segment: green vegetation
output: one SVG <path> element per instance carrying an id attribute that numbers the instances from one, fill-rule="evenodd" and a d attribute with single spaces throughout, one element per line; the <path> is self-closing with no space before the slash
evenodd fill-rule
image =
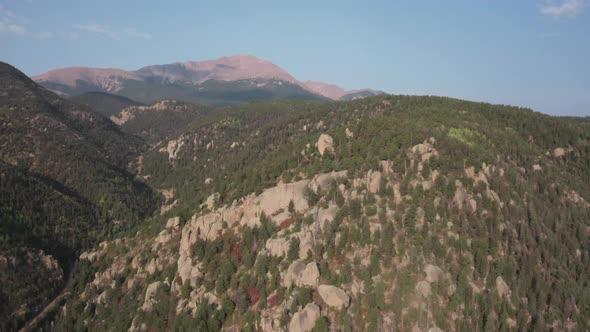
<path id="1" fill-rule="evenodd" d="M 449 131 L 448 136 L 457 140 L 471 147 L 475 145 L 477 141 L 481 139 L 481 135 L 476 131 L 471 130 L 466 128 L 450 128 Z"/>
<path id="2" fill-rule="evenodd" d="M 590 329 L 590 256 L 588 252 L 590 220 L 590 121 L 546 116 L 526 109 L 437 97 L 381 96 L 348 102 L 266 101 L 201 113 L 190 123 L 181 124 L 168 111 L 156 116 L 167 132 L 148 137 L 153 144 L 141 153 L 145 187 L 174 190 L 175 207 L 161 216 L 150 216 L 159 203 L 148 196 L 130 197 L 129 188 L 145 188 L 126 171 L 126 162 L 140 153 L 142 147 L 117 130 L 108 133 L 120 138 L 111 142 L 98 131 L 86 145 L 66 145 L 67 150 L 88 146 L 115 174 L 83 161 L 91 159 L 82 148 L 75 159 L 54 147 L 51 154 L 63 156 L 58 167 L 50 168 L 57 160 L 47 157 L 43 175 L 33 174 L 39 167 L 22 156 L 31 153 L 25 144 L 3 150 L 1 211 L 8 222 L 2 225 L 2 244 L 76 254 L 84 247 L 109 238 L 109 242 L 94 248 L 93 258 L 73 264 L 65 311 L 56 311 L 50 318 L 54 330 L 122 330 L 144 326 L 149 330 L 189 330 L 218 331 L 222 329 L 260 330 L 263 322 L 288 327 L 294 314 L 313 302 L 322 308 L 322 317 L 313 323 L 315 331 L 402 330 L 438 328 L 458 331 L 491 330 L 522 331 L 554 329 Z M 231 213 L 230 206 L 240 206 L 242 198 L 278 184 L 314 178 L 319 173 L 347 170 L 346 176 L 319 189 L 308 187 L 300 192 L 310 207 L 303 212 L 296 207 L 302 202 L 287 201 L 276 211 L 260 212 L 255 204 L 249 208 L 260 224 L 249 224 Z M 317 283 L 337 286 L 351 298 L 345 309 L 330 307 L 312 282 L 283 284 L 290 265 L 299 260 L 321 272 Z M 329 134 L 334 140 L 333 152 L 321 156 L 314 145 L 321 134 Z M 222 218 L 218 234 L 205 233 L 205 216 Z M 173 158 L 161 150 L 172 138 L 183 142 Z M 180 215 L 180 229 L 164 229 L 166 219 Z M 146 293 L 151 284 L 157 286 L 150 309 L 145 309 Z M 12 291 L 22 285 L 13 276 L 0 275 Z M 213 210 L 202 205 L 213 193 L 220 193 Z M 53 295 L 49 291 L 30 301 L 41 304 Z M 4 131 L 12 144 L 23 138 L 10 131 Z M 122 137 L 130 140 L 124 149 L 113 146 Z M 53 146 L 71 136 L 51 136 Z M 12 308 L 19 301 L 0 294 Z M 140 127 L 149 128 L 154 122 L 146 117 Z M 114 226 L 117 217 L 132 223 Z M 30 295 L 39 286 L 34 284 L 24 291 Z M 104 175 L 111 185 L 96 184 Z M 44 275 L 42 271 L 26 268 L 29 273 Z M 266 246 L 273 241 L 275 254 Z"/>

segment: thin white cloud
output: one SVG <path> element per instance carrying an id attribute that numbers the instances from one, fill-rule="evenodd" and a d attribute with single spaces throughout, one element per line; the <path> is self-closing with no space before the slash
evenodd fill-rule
<path id="1" fill-rule="evenodd" d="M 13 34 L 22 36 L 26 34 L 27 32 L 26 24 L 26 20 L 20 17 L 13 12 L 8 9 L 4 7 L 0 3 L 0 34 L 5 33 Z"/>
<path id="2" fill-rule="evenodd" d="M 121 40 L 120 34 L 113 30 L 111 28 L 109 25 L 103 25 L 95 23 L 90 23 L 86 24 L 74 24 L 72 27 L 77 30 L 82 31 L 93 33 L 105 36 L 112 39 L 117 40 Z"/>
<path id="3" fill-rule="evenodd" d="M 147 40 L 152 38 L 151 34 L 139 31 L 135 28 L 128 28 L 124 30 L 125 35 L 129 37 L 142 39 L 146 39 Z"/>
<path id="4" fill-rule="evenodd" d="M 554 0 L 545 0 L 543 5 L 541 7 L 541 13 L 551 16 L 555 18 L 562 18 L 573 17 L 579 14 L 585 5 L 585 0 L 562 0 L 558 2 Z"/>
<path id="5" fill-rule="evenodd" d="M 121 40 L 124 38 L 149 39 L 151 39 L 151 35 L 148 33 L 142 32 L 134 28 L 126 28 L 121 30 L 117 30 L 108 25 L 99 24 L 95 23 L 90 23 L 86 24 L 75 24 L 71 27 L 78 31 L 93 33 L 115 40 Z"/>

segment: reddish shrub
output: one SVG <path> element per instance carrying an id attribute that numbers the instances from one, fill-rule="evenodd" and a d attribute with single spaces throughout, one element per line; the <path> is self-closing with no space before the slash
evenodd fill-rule
<path id="1" fill-rule="evenodd" d="M 247 292 L 251 306 L 252 305 L 256 304 L 259 300 L 260 299 L 260 295 L 259 291 L 255 288 L 249 288 L 248 287 Z"/>
<path id="2" fill-rule="evenodd" d="M 279 226 L 279 230 L 281 230 L 285 229 L 289 227 L 293 224 L 293 219 L 289 218 L 281 222 Z"/>
<path id="3" fill-rule="evenodd" d="M 269 307 L 273 307 L 279 305 L 281 302 L 282 304 L 283 299 L 281 296 L 277 295 L 271 295 L 267 300 L 267 302 Z"/>
<path id="4" fill-rule="evenodd" d="M 236 242 L 232 244 L 230 250 L 230 255 L 235 257 L 239 257 L 241 253 L 241 244 L 238 242 Z"/>

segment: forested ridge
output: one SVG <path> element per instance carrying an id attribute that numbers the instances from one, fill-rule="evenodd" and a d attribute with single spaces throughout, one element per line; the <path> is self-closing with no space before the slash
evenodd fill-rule
<path id="1" fill-rule="evenodd" d="M 446 97 L 387 95 L 340 102 L 281 100 L 262 101 L 217 109 L 172 100 L 122 108 L 112 114 L 119 126 L 89 108 L 63 100 L 6 68 L 2 70 L 0 123 L 3 135 L 0 192 L 2 262 L 4 267 L 26 267 L 21 279 L 16 269 L 3 269 L 0 312 L 7 317 L 2 329 L 19 327 L 66 282 L 47 254 L 62 260 L 73 273 L 66 287 L 65 305 L 51 314 L 41 327 L 48 330 L 307 331 L 398 331 L 503 331 L 588 330 L 590 313 L 590 123 L 587 119 L 544 115 L 525 108 L 464 101 Z M 55 287 L 43 288 L 28 279 L 32 275 L 46 276 Z M 19 306 L 24 299 L 37 306 L 20 316 Z"/>
<path id="2" fill-rule="evenodd" d="M 128 163 L 138 155 L 145 146 L 142 140 L 124 133 L 111 121 L 88 107 L 67 101 L 42 88 L 16 69 L 0 62 L 0 193 L 1 232 L 0 236 L 1 276 L 3 305 L 0 309 L 1 329 L 18 326 L 41 308 L 64 284 L 64 272 L 68 272 L 82 250 L 88 248 L 118 229 L 124 229 L 150 215 L 159 200 L 150 187 L 137 179 L 127 168 Z M 46 262 L 46 268 L 37 267 L 39 261 Z"/>

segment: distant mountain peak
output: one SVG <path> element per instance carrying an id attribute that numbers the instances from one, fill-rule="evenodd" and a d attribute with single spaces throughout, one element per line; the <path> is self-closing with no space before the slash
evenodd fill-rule
<path id="1" fill-rule="evenodd" d="M 306 81 L 302 83 L 309 89 L 314 92 L 334 100 L 339 100 L 343 96 L 347 94 L 347 91 L 333 84 L 326 83 L 317 81 Z"/>
<path id="2" fill-rule="evenodd" d="M 141 102 L 152 102 L 159 99 L 166 98 L 185 99 L 194 102 L 208 102 L 194 96 L 194 91 L 201 91 L 204 84 L 210 81 L 226 82 L 230 84 L 246 80 L 270 80 L 292 83 L 290 88 L 303 89 L 294 94 L 290 93 L 279 95 L 271 91 L 273 84 L 258 83 L 257 92 L 249 91 L 252 97 L 237 99 L 242 100 L 250 100 L 267 99 L 271 96 L 284 97 L 294 96 L 295 99 L 317 99 L 328 98 L 334 100 L 340 100 L 352 93 L 365 97 L 375 93 L 358 94 L 359 90 L 348 91 L 332 84 L 314 81 L 301 82 L 279 66 L 270 61 L 251 55 L 233 55 L 210 60 L 198 61 L 190 61 L 148 66 L 132 71 L 114 68 L 102 68 L 72 67 L 52 70 L 32 78 L 37 82 L 57 93 L 69 95 L 78 95 L 86 92 L 99 91 L 119 94 Z M 222 94 L 227 91 L 227 87 L 217 92 L 216 99 L 223 101 L 227 99 Z M 228 103 L 235 104 L 236 100 L 234 95 Z M 150 89 L 145 87 L 149 85 Z"/>

